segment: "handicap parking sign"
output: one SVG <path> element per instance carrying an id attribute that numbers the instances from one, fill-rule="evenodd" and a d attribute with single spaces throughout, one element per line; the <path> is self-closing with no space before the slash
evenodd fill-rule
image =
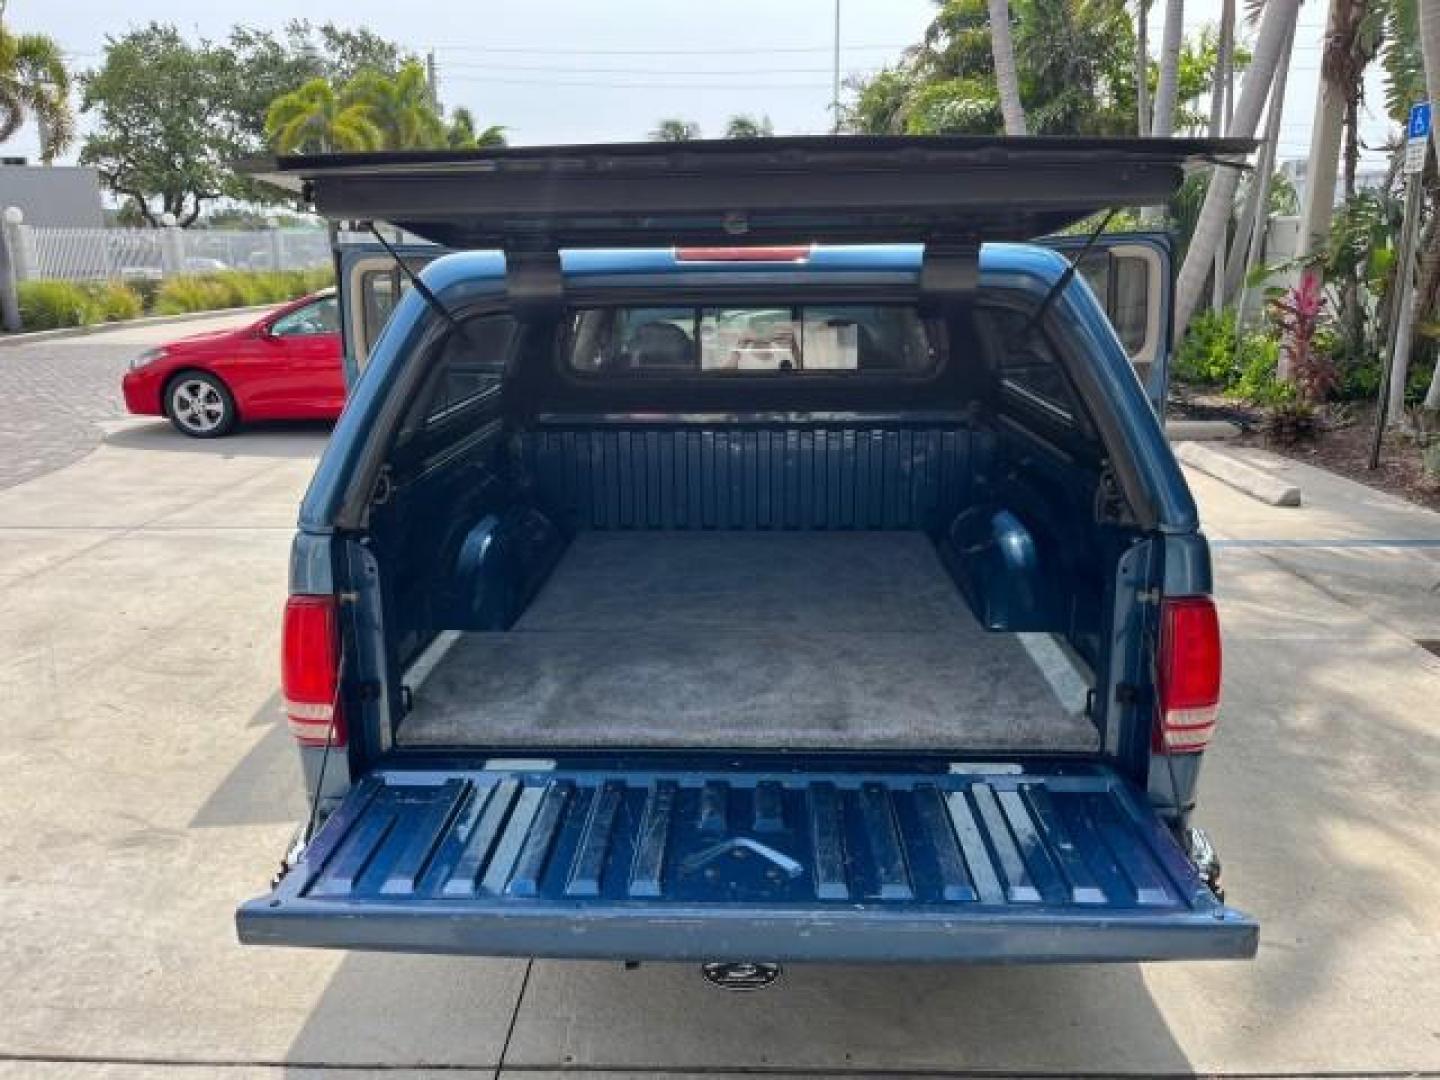
<path id="1" fill-rule="evenodd" d="M 1423 172 L 1431 129 L 1431 106 L 1428 101 L 1412 105 L 1407 124 L 1407 138 L 1404 162 L 1404 172 L 1408 175 Z"/>
<path id="2" fill-rule="evenodd" d="M 1431 128 L 1431 106 L 1429 102 L 1417 103 L 1411 107 L 1407 128 L 1407 139 L 1412 140 L 1423 140 L 1429 137 Z"/>

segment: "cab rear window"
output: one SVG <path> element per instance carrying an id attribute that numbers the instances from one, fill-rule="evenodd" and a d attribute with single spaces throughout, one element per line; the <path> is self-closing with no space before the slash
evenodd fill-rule
<path id="1" fill-rule="evenodd" d="M 796 306 L 709 306 L 631 307 L 581 310 L 572 315 L 567 364 L 576 373 L 623 378 L 654 376 L 695 376 L 720 378 L 751 375 L 769 376 L 867 373 L 926 374 L 937 367 L 939 327 L 925 319 L 913 308 L 901 305 L 804 305 Z"/>

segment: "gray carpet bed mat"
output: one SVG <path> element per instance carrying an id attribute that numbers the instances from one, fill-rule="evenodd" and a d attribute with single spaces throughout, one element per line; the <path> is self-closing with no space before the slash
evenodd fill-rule
<path id="1" fill-rule="evenodd" d="M 649 747 L 1084 751 L 1098 748 L 1098 732 L 1082 714 L 1085 674 L 1050 636 L 987 633 L 974 621 L 925 536 L 910 532 L 800 533 L 596 532 L 579 534 L 527 612 L 509 632 L 450 635 L 415 674 L 413 711 L 403 720 L 397 740 L 408 746 Z"/>

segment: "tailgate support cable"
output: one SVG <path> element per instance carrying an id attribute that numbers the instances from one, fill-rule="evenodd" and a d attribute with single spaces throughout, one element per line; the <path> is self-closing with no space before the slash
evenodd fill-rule
<path id="1" fill-rule="evenodd" d="M 345 656 L 342 654 L 336 668 L 336 692 L 331 704 L 330 718 L 326 730 L 326 736 L 308 816 L 299 841 L 302 846 L 308 845 L 313 838 L 319 811 L 329 756 L 332 750 L 336 719 L 343 691 L 345 668 Z"/>
<path id="2" fill-rule="evenodd" d="M 1117 212 L 1117 208 L 1111 208 L 1106 213 L 1094 230 L 1088 235 L 1084 243 L 1042 299 L 1040 303 L 1023 328 L 1020 335 L 1021 340 L 1027 339 L 1032 331 L 1041 323 L 1056 299 L 1067 287 L 1076 274 L 1079 264 L 1095 245 Z"/>

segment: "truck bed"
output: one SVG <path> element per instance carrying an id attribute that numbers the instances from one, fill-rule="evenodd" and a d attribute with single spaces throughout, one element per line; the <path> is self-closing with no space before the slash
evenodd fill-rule
<path id="1" fill-rule="evenodd" d="M 676 532 L 581 532 L 524 615 L 509 632 L 448 634 L 411 675 L 413 706 L 397 733 L 400 744 L 417 747 L 640 747 L 1089 751 L 1098 748 L 1098 731 L 1082 711 L 1089 677 L 1052 635 L 988 633 L 973 619 L 926 536 L 917 532 Z"/>

